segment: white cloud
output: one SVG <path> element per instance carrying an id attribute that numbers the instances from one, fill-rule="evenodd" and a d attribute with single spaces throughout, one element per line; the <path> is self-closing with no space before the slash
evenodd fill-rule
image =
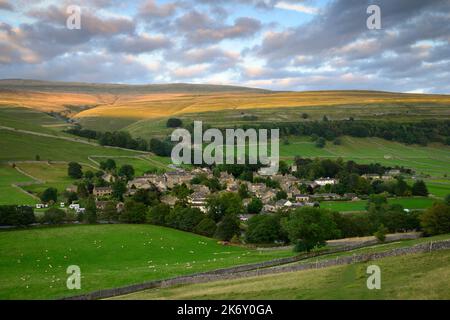
<path id="1" fill-rule="evenodd" d="M 300 12 L 308 14 L 317 14 L 319 13 L 319 9 L 314 7 L 298 4 L 294 4 L 282 1 L 275 4 L 275 7 L 280 9 L 289 10 Z"/>

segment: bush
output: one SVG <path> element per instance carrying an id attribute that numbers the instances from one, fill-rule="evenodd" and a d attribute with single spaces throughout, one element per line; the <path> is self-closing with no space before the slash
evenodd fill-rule
<path id="1" fill-rule="evenodd" d="M 65 211 L 57 208 L 51 208 L 47 210 L 46 210 L 43 217 L 42 221 L 45 223 L 52 224 L 60 224 L 65 220 L 66 216 L 66 215 Z"/>
<path id="2" fill-rule="evenodd" d="M 86 206 L 86 212 L 85 214 L 86 220 L 89 224 L 93 224 L 97 222 L 97 212 L 95 200 L 93 196 L 90 196 L 87 201 Z"/>
<path id="3" fill-rule="evenodd" d="M 162 203 L 152 207 L 151 207 L 147 215 L 146 219 L 148 223 L 158 225 L 162 225 L 162 226 L 166 225 L 166 219 L 169 214 L 171 209 L 169 205 Z"/>
<path id="4" fill-rule="evenodd" d="M 45 190 L 40 194 L 40 198 L 44 203 L 48 203 L 51 201 L 56 202 L 57 200 L 57 189 L 55 188 L 50 187 Z"/>
<path id="5" fill-rule="evenodd" d="M 133 166 L 126 164 L 121 166 L 118 172 L 118 174 L 120 177 L 124 177 L 128 180 L 132 180 L 135 174 L 135 170 L 134 170 Z"/>
<path id="6" fill-rule="evenodd" d="M 250 214 L 256 214 L 260 213 L 263 207 L 263 205 L 262 201 L 258 198 L 254 197 L 248 205 L 247 208 L 247 212 Z"/>
<path id="7" fill-rule="evenodd" d="M 132 200 L 127 200 L 129 201 L 126 201 L 124 206 L 124 210 L 120 216 L 120 221 L 128 223 L 144 223 L 146 218 L 147 212 L 147 208 L 144 204 L 136 202 Z"/>
<path id="8" fill-rule="evenodd" d="M 386 238 L 386 235 L 388 231 L 388 229 L 381 224 L 378 229 L 374 234 L 374 235 L 380 242 L 384 242 Z"/>
<path id="9" fill-rule="evenodd" d="M 248 222 L 248 226 L 246 234 L 246 238 L 249 243 L 272 243 L 278 240 L 284 240 L 284 238 L 280 222 L 279 216 L 263 214 L 252 217 Z"/>
<path id="10" fill-rule="evenodd" d="M 207 217 L 204 217 L 194 229 L 193 231 L 198 234 L 203 235 L 208 237 L 212 237 L 216 231 L 217 226 L 216 225 L 215 221 Z"/>
<path id="11" fill-rule="evenodd" d="M 429 193 L 426 185 L 424 181 L 423 180 L 419 180 L 415 182 L 412 187 L 412 195 L 419 196 L 428 196 Z"/>
<path id="12" fill-rule="evenodd" d="M 430 208 L 425 211 L 420 217 L 422 227 L 426 234 L 431 235 L 445 234 L 450 232 L 450 206 L 444 203 L 436 203 Z"/>
<path id="13" fill-rule="evenodd" d="M 230 241 L 233 237 L 233 236 L 238 235 L 240 231 L 239 224 L 240 224 L 238 218 L 231 215 L 226 215 L 222 220 L 217 226 L 216 233 L 215 231 L 214 237 L 220 240 L 226 241 Z"/>
<path id="14" fill-rule="evenodd" d="M 0 225 L 11 226 L 26 226 L 35 223 L 35 217 L 34 212 L 32 207 L 26 206 L 2 205 L 4 206 L 0 206 Z"/>
<path id="15" fill-rule="evenodd" d="M 332 218 L 331 211 L 325 209 L 315 208 L 308 208 L 306 207 L 297 209 L 290 213 L 289 217 L 282 221 L 282 226 L 289 238 L 291 242 L 296 244 L 299 248 L 304 249 L 301 251 L 309 251 L 314 248 L 323 246 L 326 244 L 326 240 L 338 238 L 340 236 L 340 232 Z"/>
<path id="16" fill-rule="evenodd" d="M 83 177 L 82 166 L 79 164 L 75 162 L 70 162 L 68 165 L 68 176 L 74 179 L 79 179 Z"/>
<path id="17" fill-rule="evenodd" d="M 315 144 L 316 147 L 320 148 L 324 148 L 326 144 L 326 140 L 322 137 L 321 137 L 319 138 L 318 138 Z"/>
<path id="18" fill-rule="evenodd" d="M 166 126 L 169 128 L 174 128 L 181 127 L 182 125 L 182 120 L 181 120 L 177 118 L 169 118 L 167 121 Z"/>

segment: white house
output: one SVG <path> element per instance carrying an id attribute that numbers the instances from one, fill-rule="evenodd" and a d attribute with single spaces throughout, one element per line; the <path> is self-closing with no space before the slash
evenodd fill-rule
<path id="1" fill-rule="evenodd" d="M 315 180 L 314 183 L 317 185 L 321 186 L 330 185 L 334 185 L 338 183 L 338 181 L 337 179 L 326 177 L 328 178 L 320 178 Z"/>

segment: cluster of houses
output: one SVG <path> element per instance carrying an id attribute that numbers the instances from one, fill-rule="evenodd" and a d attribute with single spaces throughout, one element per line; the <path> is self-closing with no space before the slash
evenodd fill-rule
<path id="1" fill-rule="evenodd" d="M 288 200 L 275 201 L 278 189 L 267 187 L 265 183 L 253 183 L 236 179 L 233 175 L 226 172 L 221 172 L 219 179 L 220 183 L 226 187 L 222 192 L 237 192 L 241 184 L 246 184 L 248 190 L 251 195 L 260 199 L 264 206 L 263 210 L 266 212 L 273 212 L 283 208 L 308 205 L 313 206 L 315 202 L 322 200 L 334 200 L 342 197 L 336 194 L 326 194 L 308 195 L 299 193 L 298 185 L 305 184 L 314 189 L 321 186 L 337 184 L 338 180 L 331 178 L 322 178 L 312 181 L 307 181 L 301 180 L 292 175 L 278 175 L 272 176 L 272 179 L 278 182 L 282 190 L 286 192 Z M 197 168 L 191 171 L 179 169 L 162 174 L 148 174 L 134 179 L 128 182 L 127 186 L 129 195 L 133 195 L 138 189 L 148 189 L 155 187 L 162 192 L 172 189 L 175 185 L 184 183 L 189 186 L 193 193 L 189 196 L 188 201 L 192 207 L 196 207 L 203 211 L 206 211 L 206 201 L 211 192 L 208 187 L 203 185 L 191 184 L 191 181 L 195 176 L 202 175 L 209 179 L 213 178 L 213 174 L 211 170 L 207 168 Z M 162 197 L 162 202 L 172 205 L 176 202 L 176 197 L 169 195 Z M 357 195 L 347 195 L 351 201 Z M 99 192 L 94 189 L 94 194 Z M 247 199 L 244 204 L 251 200 Z M 259 177 L 256 173 L 254 177 Z"/>
<path id="2" fill-rule="evenodd" d="M 356 194 L 349 193 L 342 195 L 331 193 L 320 193 L 302 194 L 299 190 L 299 186 L 303 185 L 312 191 L 323 186 L 332 185 L 339 183 L 338 179 L 330 178 L 321 178 L 311 181 L 300 179 L 290 174 L 284 175 L 279 174 L 271 176 L 272 180 L 277 181 L 281 188 L 287 195 L 286 199 L 276 200 L 279 189 L 269 187 L 264 183 L 253 183 L 236 179 L 233 175 L 226 172 L 221 172 L 219 179 L 220 183 L 226 188 L 219 192 L 237 192 L 242 184 L 246 184 L 248 190 L 252 197 L 256 197 L 260 199 L 263 204 L 263 212 L 275 212 L 281 209 L 287 209 L 305 206 L 313 206 L 320 201 L 339 200 L 348 200 L 355 201 L 360 199 Z M 162 202 L 172 206 L 176 203 L 177 198 L 166 191 L 173 189 L 177 185 L 185 183 L 193 192 L 188 198 L 190 206 L 199 208 L 201 211 L 206 212 L 206 201 L 211 192 L 207 186 L 199 184 L 191 184 L 191 180 L 195 177 L 201 175 L 209 179 L 213 178 L 212 170 L 208 168 L 197 168 L 189 171 L 177 168 L 172 171 L 161 174 L 147 174 L 143 176 L 137 177 L 127 182 L 127 196 L 132 196 L 140 189 L 151 189 L 155 188 L 164 194 L 161 200 Z M 94 187 L 93 194 L 97 199 L 96 204 L 98 209 L 104 209 L 108 201 L 103 200 L 111 196 L 113 191 L 111 187 Z M 398 170 L 391 170 L 383 175 L 371 174 L 366 174 L 361 177 L 370 180 L 390 180 L 401 172 Z M 84 210 L 77 205 L 73 204 L 68 207 L 80 213 Z M 123 203 L 118 203 L 117 208 L 118 212 L 123 211 Z M 244 206 L 252 200 L 244 199 Z M 266 178 L 255 173 L 254 177 Z M 290 169 L 295 172 L 295 167 Z"/>

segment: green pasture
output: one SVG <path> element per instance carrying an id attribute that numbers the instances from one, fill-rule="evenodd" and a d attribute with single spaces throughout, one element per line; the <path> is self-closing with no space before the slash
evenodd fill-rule
<path id="1" fill-rule="evenodd" d="M 260 251 L 234 246 L 225 246 L 212 239 L 168 228 L 149 225 L 83 225 L 75 226 L 30 229 L 0 232 L 0 289 L 0 299 L 36 299 L 55 298 L 79 294 L 95 290 L 118 287 L 136 283 L 188 274 L 293 255 L 292 250 Z M 66 270 L 69 265 L 78 265 L 81 270 L 81 290 L 72 291 L 67 289 L 66 284 L 67 275 Z"/>

